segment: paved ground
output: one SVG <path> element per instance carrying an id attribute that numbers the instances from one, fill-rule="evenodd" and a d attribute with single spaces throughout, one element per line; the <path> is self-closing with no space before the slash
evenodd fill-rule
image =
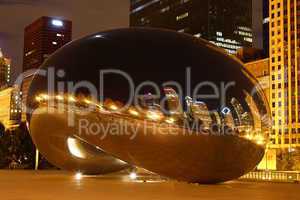
<path id="1" fill-rule="evenodd" d="M 241 182 L 235 181 L 217 185 L 201 185 L 181 183 L 173 181 L 154 181 L 150 182 L 134 181 L 130 181 L 125 177 L 120 176 L 88 177 L 83 177 L 80 181 L 72 174 L 64 172 L 48 172 L 0 171 L 0 199 L 7 200 L 91 200 L 107 200 L 114 199 L 131 200 L 135 199 L 176 200 L 176 199 L 183 200 L 195 199 L 200 200 L 235 200 L 296 200 L 300 199 L 300 184 L 294 184 L 258 183 L 248 182 Z"/>

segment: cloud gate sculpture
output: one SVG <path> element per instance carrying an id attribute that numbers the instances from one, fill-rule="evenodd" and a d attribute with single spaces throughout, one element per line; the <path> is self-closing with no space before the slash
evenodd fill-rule
<path id="1" fill-rule="evenodd" d="M 51 162 L 62 169 L 80 171 L 90 174 L 103 174 L 118 171 L 131 166 L 137 166 L 169 178 L 194 183 L 217 183 L 237 178 L 254 169 L 263 157 L 268 140 L 270 117 L 267 101 L 257 82 L 245 69 L 239 61 L 205 41 L 185 34 L 159 29 L 132 28 L 113 30 L 99 33 L 71 42 L 50 56 L 35 75 L 30 86 L 27 102 L 27 110 L 28 126 L 34 142 L 42 154 Z"/>

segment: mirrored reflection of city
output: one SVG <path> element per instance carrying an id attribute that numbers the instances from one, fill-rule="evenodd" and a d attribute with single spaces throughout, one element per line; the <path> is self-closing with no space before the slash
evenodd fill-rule
<path id="1" fill-rule="evenodd" d="M 220 199 L 266 200 L 299 199 L 298 185 L 300 181 L 300 78 L 300 0 L 66 0 L 0 0 L 0 102 L 0 198 L 9 200 L 24 199 L 29 200 L 52 199 L 60 200 L 103 199 Z"/>
<path id="2" fill-rule="evenodd" d="M 101 162 L 96 165 L 90 157 L 80 161 L 81 165 L 75 165 L 78 161 L 72 158 L 72 152 L 80 155 L 85 148 L 76 151 L 59 147 L 55 150 L 52 146 L 57 146 L 58 143 L 68 143 L 68 138 L 74 138 L 93 148 L 101 150 L 103 155 L 110 155 L 111 165 L 107 162 L 103 167 L 104 172 L 116 171 L 127 164 L 141 167 L 164 176 L 188 182 L 215 183 L 233 179 L 243 175 L 255 167 L 262 158 L 268 141 L 270 117 L 267 101 L 257 81 L 245 70 L 240 62 L 206 41 L 171 31 L 159 29 L 133 28 L 129 29 L 120 29 L 94 34 L 71 43 L 52 55 L 33 78 L 28 93 L 27 104 L 31 111 L 26 116 L 34 142 L 49 161 L 62 168 L 84 171 L 88 173 L 96 173 Z M 42 71 L 60 75 L 57 79 L 42 75 Z M 219 154 L 221 151 L 224 155 L 222 159 L 215 160 L 207 157 Z M 42 125 L 52 131 L 48 134 L 41 134 Z M 185 159 L 180 168 L 173 168 L 180 159 Z M 65 159 L 57 157 L 58 149 L 64 152 Z M 49 89 L 49 80 L 55 80 L 53 86 Z M 76 83 L 70 88 L 65 86 L 70 83 Z M 84 66 L 88 60 L 88 71 Z M 224 168 L 226 162 L 232 163 Z M 148 52 L 152 52 L 150 61 Z M 125 161 L 121 165 L 117 160 Z M 51 142 L 46 143 L 46 136 Z M 183 176 L 180 171 L 187 171 Z M 124 45 L 116 45 L 116 41 Z M 144 151 L 139 151 L 142 145 Z M 191 168 L 198 169 L 194 172 Z M 102 57 L 98 56 L 101 51 Z M 206 66 L 210 66 L 208 71 Z"/>

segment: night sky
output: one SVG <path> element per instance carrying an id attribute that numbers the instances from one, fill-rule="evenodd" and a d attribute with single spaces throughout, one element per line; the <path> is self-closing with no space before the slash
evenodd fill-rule
<path id="1" fill-rule="evenodd" d="M 13 62 L 13 75 L 12 73 L 13 80 L 21 71 L 22 67 L 23 45 L 23 34 L 25 26 L 29 24 L 41 16 L 51 16 L 65 18 L 73 21 L 73 39 L 79 38 L 88 34 L 112 28 L 127 27 L 129 24 L 129 1 L 125 0 L 0 0 L 0 17 L 1 21 L 0 26 L 0 47 L 7 58 L 10 57 Z"/>

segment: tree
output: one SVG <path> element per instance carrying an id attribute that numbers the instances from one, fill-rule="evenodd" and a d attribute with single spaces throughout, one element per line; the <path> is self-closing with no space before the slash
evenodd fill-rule
<path id="1" fill-rule="evenodd" d="M 10 141 L 7 134 L 6 133 L 4 125 L 1 122 L 0 125 L 0 168 L 6 168 L 8 164 L 8 160 L 9 152 Z"/>

